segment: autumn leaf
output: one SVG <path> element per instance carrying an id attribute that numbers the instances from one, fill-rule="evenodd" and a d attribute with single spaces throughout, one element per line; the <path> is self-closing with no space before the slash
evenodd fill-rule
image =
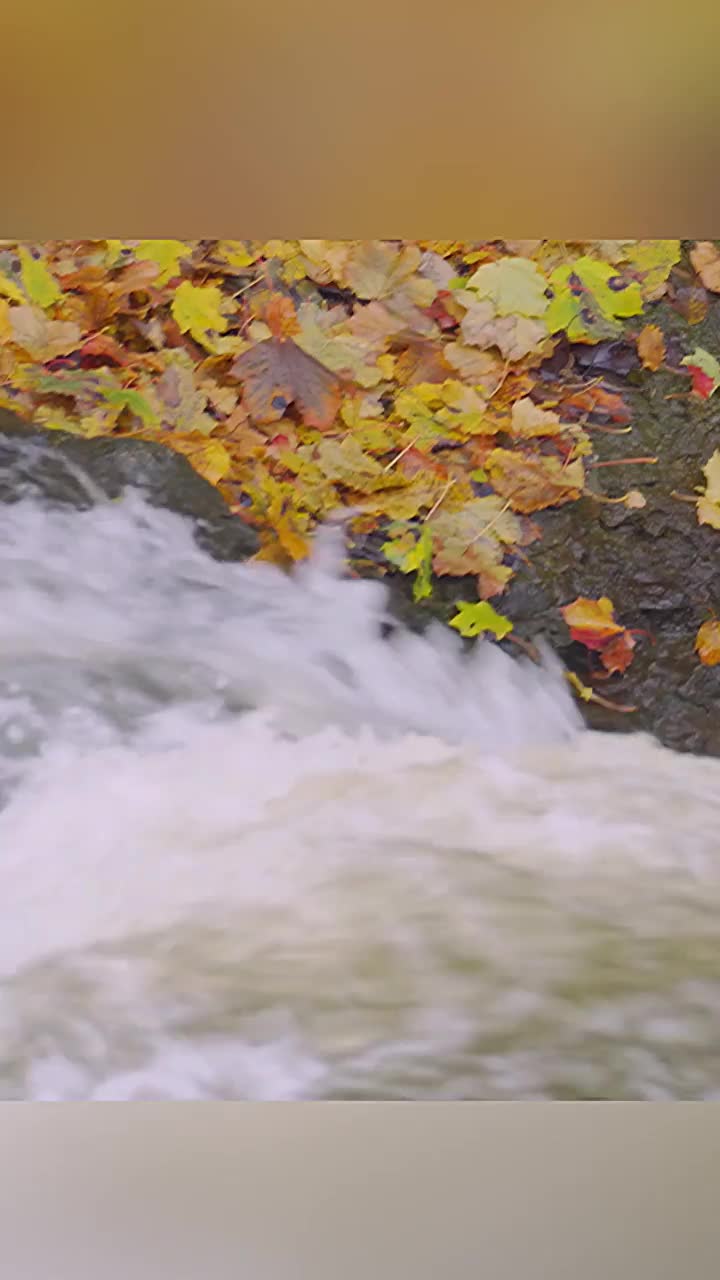
<path id="1" fill-rule="evenodd" d="M 707 524 L 720 530 L 720 451 L 716 449 L 702 469 L 706 479 L 705 491 L 699 490 L 702 495 L 697 501 L 697 515 L 699 524 Z"/>
<path id="2" fill-rule="evenodd" d="M 148 260 L 156 263 L 159 268 L 159 273 L 156 278 L 156 283 L 160 285 L 166 283 L 180 274 L 180 262 L 191 257 L 191 247 L 186 243 L 171 239 L 169 240 L 144 240 L 136 248 L 135 255 L 138 260 Z"/>
<path id="3" fill-rule="evenodd" d="M 720 364 L 716 358 L 702 348 L 696 348 L 691 354 L 683 358 L 680 363 L 689 368 L 692 378 L 693 392 L 704 399 L 708 399 L 720 385 Z"/>
<path id="4" fill-rule="evenodd" d="M 626 242 L 623 251 L 624 264 L 638 279 L 642 297 L 647 301 L 656 301 L 666 292 L 668 279 L 672 269 L 681 259 L 681 242 L 677 238 L 668 240 L 642 240 Z"/>
<path id="5" fill-rule="evenodd" d="M 62 297 L 62 293 L 55 278 L 41 257 L 36 258 L 26 247 L 22 246 L 19 251 L 22 282 L 30 302 L 35 304 L 46 310 L 52 306 Z"/>
<path id="6" fill-rule="evenodd" d="M 577 499 L 583 491 L 585 480 L 583 464 L 580 458 L 564 466 L 556 457 L 528 456 L 515 451 L 498 448 L 492 451 L 486 460 L 486 468 L 495 491 L 508 500 L 514 510 L 524 514 L 529 514 Z"/>
<path id="7" fill-rule="evenodd" d="M 422 256 L 420 249 L 412 244 L 402 247 L 383 241 L 364 241 L 352 246 L 351 254 L 344 268 L 344 281 L 361 300 L 386 298 L 396 290 L 398 286 L 419 268 Z"/>
<path id="8" fill-rule="evenodd" d="M 232 375 L 243 382 L 243 399 L 250 415 L 256 422 L 265 423 L 279 421 L 291 404 L 296 404 L 301 412 L 305 423 L 320 430 L 327 429 L 335 420 L 342 398 L 342 384 L 339 378 L 318 361 L 304 351 L 291 339 L 271 338 L 254 346 L 236 359 L 232 367 Z"/>
<path id="9" fill-rule="evenodd" d="M 11 328 L 13 342 L 34 360 L 42 363 L 75 350 L 81 341 L 82 332 L 79 326 L 71 322 L 50 320 L 39 307 L 27 305 L 10 307 L 8 318 Z"/>
<path id="10" fill-rule="evenodd" d="M 429 597 L 432 592 L 432 535 L 429 527 L 425 524 L 418 539 L 408 530 L 398 538 L 386 541 L 381 548 L 387 559 L 404 573 L 408 574 L 414 572 L 416 576 L 413 586 L 413 597 L 416 602 Z"/>
<path id="11" fill-rule="evenodd" d="M 600 661 L 609 674 L 623 673 L 632 661 L 636 641 L 630 630 L 624 629 L 618 634 L 612 637 L 602 648 L 600 652 Z"/>
<path id="12" fill-rule="evenodd" d="M 720 293 L 720 252 L 712 241 L 698 241 L 690 252 L 690 259 L 704 286 L 712 292 Z"/>
<path id="13" fill-rule="evenodd" d="M 216 485 L 227 476 L 231 469 L 232 459 L 225 445 L 220 440 L 211 440 L 206 443 L 198 442 L 197 439 L 180 437 L 175 435 L 170 442 L 172 448 L 187 457 L 196 471 L 212 484 Z"/>
<path id="14" fill-rule="evenodd" d="M 583 597 L 579 597 L 569 604 L 561 608 L 560 612 L 569 628 L 572 639 L 592 650 L 601 650 L 610 638 L 620 635 L 625 629 L 614 620 L 614 607 L 609 597 L 602 597 L 598 600 Z"/>
<path id="15" fill-rule="evenodd" d="M 637 338 L 637 350 L 644 367 L 652 371 L 657 371 L 662 365 L 666 355 L 664 336 L 661 329 L 657 326 L 649 324 L 644 327 Z"/>
<path id="16" fill-rule="evenodd" d="M 720 621 L 714 618 L 703 623 L 698 630 L 695 642 L 695 649 L 704 665 L 712 666 L 720 663 Z"/>
<path id="17" fill-rule="evenodd" d="M 567 429 L 560 421 L 559 416 L 554 412 L 540 408 L 528 397 L 523 397 L 513 403 L 511 421 L 511 434 L 519 438 L 527 438 L 551 436 L 556 435 Z"/>
<path id="18" fill-rule="evenodd" d="M 584 341 L 613 336 L 619 331 L 619 320 L 641 313 L 643 304 L 639 283 L 624 281 L 610 264 L 584 256 L 569 264 L 561 265 L 551 273 L 549 282 L 553 297 L 545 317 L 549 332 L 554 333 L 564 329 L 571 341 Z"/>
<path id="19" fill-rule="evenodd" d="M 189 332 L 198 343 L 209 350 L 213 350 L 213 340 L 216 335 L 224 333 L 227 328 L 227 320 L 222 310 L 224 296 L 218 287 L 210 285 L 197 286 L 185 279 L 176 289 L 171 306 L 172 315 L 182 333 Z"/>
<path id="20" fill-rule="evenodd" d="M 485 632 L 489 632 L 501 640 L 512 631 L 513 625 L 510 620 L 496 612 L 492 605 L 485 601 L 477 603 L 458 601 L 457 606 L 458 612 L 450 621 L 449 625 L 457 630 L 463 637 L 474 637 Z"/>
<path id="21" fill-rule="evenodd" d="M 467 281 L 465 287 L 475 292 L 478 298 L 487 300 L 492 305 L 493 313 L 501 317 L 518 316 L 537 318 L 544 316 L 548 308 L 548 301 L 546 294 L 547 282 L 535 263 L 523 257 L 501 259 L 497 262 L 481 265 Z"/>

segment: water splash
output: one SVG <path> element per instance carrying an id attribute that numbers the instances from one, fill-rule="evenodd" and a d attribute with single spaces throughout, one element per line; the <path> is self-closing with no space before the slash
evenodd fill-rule
<path id="1" fill-rule="evenodd" d="M 26 1098 L 199 1097 L 711 1097 L 717 1088 L 713 1046 L 720 1004 L 718 953 L 720 764 L 672 754 L 644 737 L 586 733 L 551 654 L 540 669 L 486 645 L 467 655 L 457 637 L 438 627 L 422 638 L 400 630 L 383 639 L 388 601 L 382 585 L 343 578 L 339 531 L 324 530 L 312 559 L 290 578 L 269 566 L 218 564 L 199 551 L 185 522 L 130 495 L 83 512 L 44 511 L 28 500 L 0 510 L 0 868 L 4 908 L 0 956 L 0 1096 Z"/>

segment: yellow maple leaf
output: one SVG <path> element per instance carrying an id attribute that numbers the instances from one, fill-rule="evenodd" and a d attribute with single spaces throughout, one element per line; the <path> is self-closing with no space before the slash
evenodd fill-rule
<path id="1" fill-rule="evenodd" d="M 704 665 L 716 665 L 720 663 L 720 621 L 712 619 L 703 623 L 698 631 L 695 642 L 695 649 Z"/>
<path id="2" fill-rule="evenodd" d="M 30 301 L 45 309 L 50 308 L 62 297 L 62 293 L 55 278 L 50 271 L 42 258 L 35 258 L 31 252 L 25 246 L 21 246 L 19 253 L 23 285 Z"/>
<path id="3" fill-rule="evenodd" d="M 486 300 L 492 304 L 495 314 L 502 317 L 516 315 L 532 318 L 542 318 L 548 307 L 548 300 L 545 294 L 548 283 L 533 261 L 520 257 L 502 259 L 497 262 L 482 264 L 467 281 L 466 288 L 475 292 L 480 300 Z"/>
<path id="4" fill-rule="evenodd" d="M 189 332 L 194 339 L 208 350 L 213 350 L 216 336 L 225 332 L 228 323 L 222 309 L 225 299 L 220 289 L 211 285 L 197 286 L 188 281 L 183 281 L 175 291 L 171 307 L 172 314 L 181 332 Z"/>
<path id="5" fill-rule="evenodd" d="M 180 262 L 191 256 L 192 250 L 190 245 L 173 239 L 163 240 L 144 240 L 137 247 L 135 251 L 136 258 L 140 260 L 148 260 L 156 263 L 161 268 L 157 280 L 157 284 L 163 284 L 180 274 Z"/>

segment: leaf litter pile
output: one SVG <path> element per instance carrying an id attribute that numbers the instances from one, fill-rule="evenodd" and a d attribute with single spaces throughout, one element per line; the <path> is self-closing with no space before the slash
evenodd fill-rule
<path id="1" fill-rule="evenodd" d="M 409 574 L 415 601 L 431 600 L 438 576 L 474 580 L 475 598 L 458 600 L 450 624 L 462 635 L 510 636 L 513 621 L 502 614 L 502 594 L 541 531 L 533 516 L 576 500 L 586 493 L 594 457 L 592 430 L 624 431 L 631 416 L 621 394 L 588 364 L 586 376 L 557 367 L 552 378 L 539 376 L 565 344 L 610 351 L 620 339 L 633 342 L 641 367 L 654 372 L 666 364 L 664 333 L 649 319 L 653 305 L 667 293 L 692 324 L 705 314 L 709 295 L 720 293 L 720 251 L 713 241 L 689 245 L 692 280 L 675 288 L 672 276 L 684 253 L 681 241 L 269 241 L 85 240 L 42 243 L 0 242 L 0 403 L 44 427 L 83 435 L 129 437 L 161 442 L 184 455 L 261 537 L 259 557 L 287 567 L 308 555 L 313 528 L 332 512 L 345 509 L 353 536 L 379 535 L 376 571 Z M 611 599 L 569 601 L 561 611 L 572 638 L 597 654 L 606 675 L 627 670 L 639 634 L 618 622 Z M 712 352 L 697 348 L 674 370 L 687 381 L 684 394 L 708 398 L 720 387 L 720 362 Z M 707 460 L 696 503 L 698 520 L 720 530 L 720 449 Z M 698 659 L 709 666 L 720 662 L 720 623 L 710 617 L 695 639 Z M 632 508 L 646 505 L 640 488 L 612 500 Z M 568 674 L 580 698 L 604 701 L 593 689 Z"/>

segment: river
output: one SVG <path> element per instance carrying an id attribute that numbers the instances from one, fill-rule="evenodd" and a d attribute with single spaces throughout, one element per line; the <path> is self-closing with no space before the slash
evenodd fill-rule
<path id="1" fill-rule="evenodd" d="M 312 559 L 290 579 L 269 565 L 216 563 L 199 550 L 185 521 L 130 494 L 86 511 L 46 510 L 29 498 L 0 510 L 0 1099 L 720 1099 L 720 762 L 668 752 L 644 735 L 598 735 L 582 728 L 571 694 L 550 656 L 542 669 L 482 645 L 468 658 L 452 633 L 382 635 L 387 600 L 381 584 L 344 579 L 336 531 L 323 530 Z"/>

